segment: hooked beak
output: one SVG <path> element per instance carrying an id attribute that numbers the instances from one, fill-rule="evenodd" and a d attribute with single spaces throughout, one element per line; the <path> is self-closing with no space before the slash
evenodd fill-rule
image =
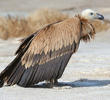
<path id="1" fill-rule="evenodd" d="M 98 13 L 96 13 L 97 15 L 97 19 L 102 20 L 104 20 L 104 16 Z"/>

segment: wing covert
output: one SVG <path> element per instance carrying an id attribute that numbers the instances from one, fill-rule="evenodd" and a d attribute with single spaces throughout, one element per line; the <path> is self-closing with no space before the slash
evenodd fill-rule
<path id="1" fill-rule="evenodd" d="M 76 18 L 72 18 L 74 19 L 68 20 L 64 23 L 61 22 L 56 24 L 53 24 L 47 27 L 40 31 L 38 35 L 36 36 L 35 36 L 28 49 L 25 53 L 24 56 L 23 55 L 21 62 L 22 60 L 22 65 L 25 65 L 26 68 L 28 68 L 35 65 L 36 64 L 43 64 L 51 60 L 61 56 L 67 53 L 75 51 L 74 49 L 76 48 L 75 46 L 79 44 L 78 40 L 80 37 L 79 38 L 80 32 L 78 29 L 80 29 L 80 24 L 78 19 Z M 73 23 L 71 26 L 71 24 L 70 22 L 72 21 L 76 24 L 73 26 Z M 69 25 L 66 23 L 70 23 Z M 67 29 L 68 27 L 68 31 Z M 77 27 L 77 31 L 76 29 Z"/>

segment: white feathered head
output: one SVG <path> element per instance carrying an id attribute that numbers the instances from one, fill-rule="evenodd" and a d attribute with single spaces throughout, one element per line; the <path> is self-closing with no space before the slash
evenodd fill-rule
<path id="1" fill-rule="evenodd" d="M 81 14 L 81 16 L 85 18 L 86 19 L 91 20 L 96 19 L 103 20 L 104 18 L 104 16 L 98 13 L 97 12 L 90 9 L 85 9 L 87 10 L 83 10 Z"/>

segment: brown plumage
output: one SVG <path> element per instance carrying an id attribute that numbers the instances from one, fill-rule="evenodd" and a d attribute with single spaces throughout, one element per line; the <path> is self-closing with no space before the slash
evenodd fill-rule
<path id="1" fill-rule="evenodd" d="M 23 41 L 20 46 L 16 52 L 16 58 L 1 72 L 0 77 L 1 83 L 1 87 L 4 83 L 4 82 L 8 84 L 6 85 L 12 85 L 17 84 L 21 86 L 26 87 L 31 86 L 39 82 L 46 80 L 46 81 L 50 81 L 51 83 L 55 82 L 61 77 L 70 58 L 72 54 L 76 52 L 79 46 L 80 40 L 84 40 L 86 42 L 90 40 L 92 38 L 93 40 L 95 32 L 93 27 L 86 19 L 82 18 L 79 15 L 74 17 L 63 21 L 51 24 L 39 30 L 35 33 L 31 35 L 24 40 Z"/>

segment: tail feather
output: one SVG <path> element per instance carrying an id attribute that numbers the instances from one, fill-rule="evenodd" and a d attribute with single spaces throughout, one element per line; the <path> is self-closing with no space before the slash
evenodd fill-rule
<path id="1" fill-rule="evenodd" d="M 24 53 L 25 53 L 29 46 L 31 42 L 33 37 L 34 37 L 35 34 L 37 34 L 37 32 L 33 34 L 26 38 L 21 44 L 16 52 L 16 56 L 17 55 L 15 59 L 0 73 L 0 87 L 2 87 L 6 81 L 7 85 L 12 85 L 17 83 L 18 81 L 19 83 L 19 80 L 24 72 L 25 71 L 25 67 L 20 67 L 22 66 L 21 63 L 21 59 Z"/>
<path id="2" fill-rule="evenodd" d="M 10 76 L 15 70 L 16 72 L 17 66 L 18 64 L 21 59 L 22 56 L 21 55 L 17 55 L 15 59 L 0 73 L 0 87 L 2 87 L 3 86 L 6 81 L 7 83 L 7 79 L 8 81 Z"/>
<path id="3" fill-rule="evenodd" d="M 4 83 L 3 79 L 0 77 L 0 87 L 3 87 Z"/>

